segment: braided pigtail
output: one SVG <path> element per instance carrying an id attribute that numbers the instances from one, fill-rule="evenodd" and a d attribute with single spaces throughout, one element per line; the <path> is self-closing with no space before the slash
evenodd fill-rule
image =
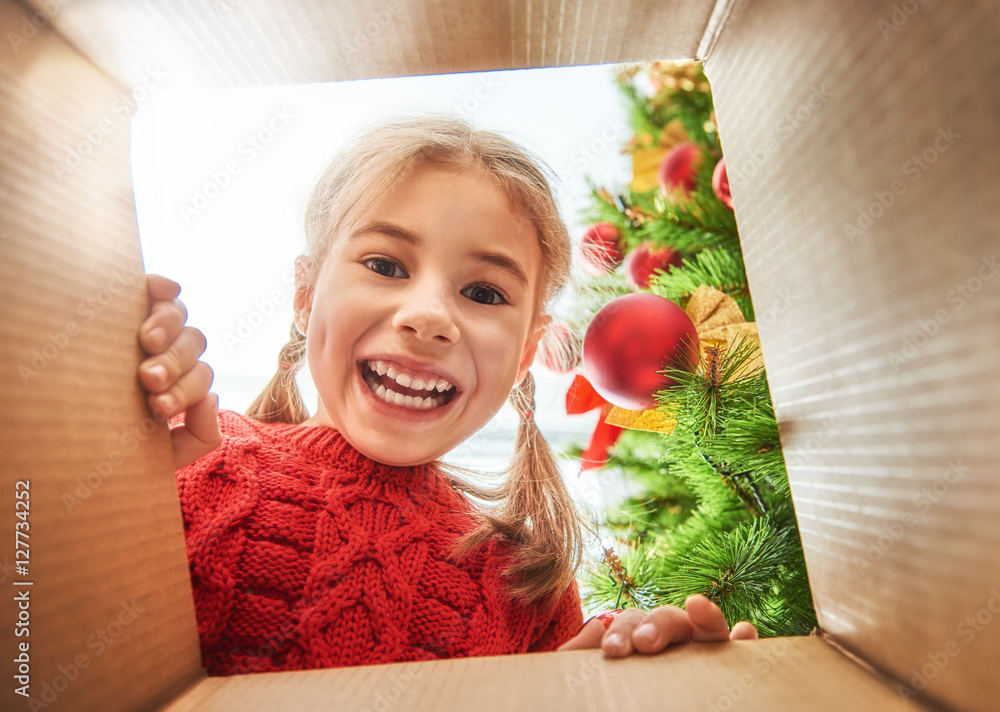
<path id="1" fill-rule="evenodd" d="M 290 332 L 290 340 L 280 349 L 278 370 L 264 389 L 257 397 L 246 412 L 247 416 L 266 423 L 282 423 L 299 424 L 308 419 L 309 415 L 303 403 L 295 378 L 305 359 L 306 337 L 300 333 L 293 322 Z"/>
<path id="2" fill-rule="evenodd" d="M 583 543 L 582 531 L 586 526 L 576 509 L 562 480 L 555 458 L 534 421 L 534 381 L 530 371 L 510 395 L 510 402 L 520 415 L 514 453 L 503 491 L 504 509 L 496 516 L 485 515 L 483 526 L 462 538 L 456 551 L 459 555 L 474 549 L 495 534 L 515 545 L 512 562 L 506 571 L 512 582 L 511 591 L 526 601 L 533 602 L 548 597 L 548 604 L 555 605 L 559 596 L 571 582 L 582 557 Z"/>

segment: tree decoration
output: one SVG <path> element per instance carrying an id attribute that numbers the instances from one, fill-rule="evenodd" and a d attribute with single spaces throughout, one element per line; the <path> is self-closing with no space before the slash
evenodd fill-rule
<path id="1" fill-rule="evenodd" d="M 622 236 L 621 229 L 608 222 L 598 222 L 590 225 L 581 239 L 582 268 L 596 277 L 611 272 L 622 262 L 624 257 Z"/>
<path id="2" fill-rule="evenodd" d="M 718 362 L 710 356 L 718 353 L 718 348 L 730 349 L 739 343 L 751 345 L 755 348 L 753 356 L 747 359 L 740 374 L 750 374 L 763 369 L 763 362 L 759 349 L 759 338 L 756 324 L 746 322 L 735 300 L 723 293 L 703 284 L 696 291 L 689 301 L 685 311 L 695 328 L 701 350 L 701 363 L 710 365 Z M 665 414 L 663 407 L 639 412 L 615 406 L 608 411 L 606 419 L 608 423 L 626 428 L 670 434 L 677 422 Z M 713 381 L 711 372 L 708 380 Z"/>
<path id="3" fill-rule="evenodd" d="M 601 415 L 587 448 L 580 454 L 581 472 L 588 469 L 599 468 L 605 465 L 608 459 L 609 450 L 615 443 L 624 429 L 607 422 L 606 417 L 612 405 L 598 394 L 584 376 L 577 374 L 566 395 L 566 414 L 571 415 L 586 413 L 596 409 L 601 409 Z"/>
<path id="4" fill-rule="evenodd" d="M 683 260 L 682 255 L 668 246 L 657 246 L 651 242 L 647 241 L 642 243 L 627 254 L 624 263 L 627 283 L 634 291 L 647 290 L 651 279 L 657 271 L 667 271 L 675 266 L 680 266 Z"/>
<path id="5" fill-rule="evenodd" d="M 713 190 L 721 202 L 732 210 L 733 204 L 724 157 L 717 163 L 713 172 L 712 183 Z"/>
<path id="6" fill-rule="evenodd" d="M 686 199 L 695 187 L 695 171 L 696 163 L 701 159 L 701 150 L 694 144 L 690 142 L 682 142 L 666 153 L 660 165 L 658 177 L 660 190 L 663 195 L 677 199 Z"/>
<path id="7" fill-rule="evenodd" d="M 568 373 L 578 366 L 582 357 L 582 344 L 570 325 L 563 322 L 553 322 L 546 330 L 538 347 L 537 358 L 544 367 L 556 373 Z"/>
<path id="8" fill-rule="evenodd" d="M 584 337 L 583 356 L 584 370 L 597 392 L 610 402 L 624 408 L 640 410 L 656 407 L 655 393 L 673 384 L 661 374 L 665 367 L 692 368 L 697 361 L 698 338 L 694 325 L 683 309 L 667 299 L 649 293 L 636 293 L 617 298 L 606 305 L 596 314 Z"/>
<path id="9" fill-rule="evenodd" d="M 626 186 L 593 186 L 593 203 L 582 218 L 585 223 L 607 223 L 620 231 L 614 243 L 627 260 L 624 270 L 605 267 L 616 260 L 600 260 L 605 268 L 578 292 L 579 311 L 569 321 L 583 337 L 583 375 L 574 392 L 572 408 L 601 408 L 602 417 L 586 457 L 593 467 L 598 461 L 627 479 L 630 496 L 609 505 L 601 532 L 619 542 L 617 550 L 597 554 L 580 585 L 590 611 L 629 606 L 647 610 L 662 604 L 682 605 L 687 596 L 700 592 L 721 606 L 728 621 L 750 620 L 763 636 L 807 634 L 816 622 L 773 409 L 771 404 L 710 88 L 698 62 L 653 62 L 620 69 L 616 80 L 627 100 L 634 137 L 625 139 L 623 151 L 632 155 L 633 178 Z M 657 321 L 652 308 L 603 311 L 631 298 L 659 299 L 676 307 L 698 335 L 698 347 L 688 362 L 678 356 L 676 328 Z M 649 266 L 650 252 L 667 247 L 678 257 L 666 267 Z M 627 292 L 641 286 L 649 292 Z"/>

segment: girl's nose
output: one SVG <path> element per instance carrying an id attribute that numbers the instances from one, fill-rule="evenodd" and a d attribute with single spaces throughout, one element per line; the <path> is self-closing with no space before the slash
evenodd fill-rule
<path id="1" fill-rule="evenodd" d="M 397 310 L 393 318 L 393 326 L 397 329 L 412 332 L 417 338 L 427 341 L 443 340 L 449 343 L 455 343 L 459 337 L 459 330 L 454 321 L 449 307 L 441 297 L 412 293 L 404 297 L 404 301 Z"/>

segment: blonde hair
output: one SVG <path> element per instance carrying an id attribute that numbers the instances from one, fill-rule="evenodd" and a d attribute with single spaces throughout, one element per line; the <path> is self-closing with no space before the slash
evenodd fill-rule
<path id="1" fill-rule="evenodd" d="M 497 133 L 475 129 L 455 117 L 437 116 L 391 121 L 368 131 L 328 164 L 314 188 L 305 211 L 308 281 L 312 283 L 339 230 L 351 228 L 377 199 L 425 161 L 450 168 L 479 170 L 505 192 L 512 209 L 526 217 L 536 230 L 543 257 L 543 269 L 534 314 L 539 319 L 544 307 L 568 281 L 571 256 L 570 238 L 540 164 L 509 139 Z M 437 462 L 433 464 L 459 490 L 482 501 L 495 503 L 493 514 L 481 513 L 479 526 L 459 539 L 453 554 L 462 558 L 496 535 L 513 546 L 513 559 L 506 571 L 513 594 L 528 602 L 546 599 L 553 605 L 572 580 L 583 553 L 582 530 L 589 527 L 579 515 L 565 487 L 553 456 L 534 421 L 534 382 L 530 372 L 511 393 L 510 401 L 521 417 L 517 432 L 515 450 L 505 481 L 495 486 L 475 484 L 466 477 L 478 473 Z M 305 338 L 292 323 L 289 342 L 280 350 L 278 372 L 250 407 L 246 415 L 265 422 L 301 423 L 309 417 L 295 382 L 295 373 L 305 361 Z"/>

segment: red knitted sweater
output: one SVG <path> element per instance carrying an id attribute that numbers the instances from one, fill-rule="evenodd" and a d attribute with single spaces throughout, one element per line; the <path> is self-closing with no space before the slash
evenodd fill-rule
<path id="1" fill-rule="evenodd" d="M 500 572 L 510 556 L 509 545 L 494 539 L 457 564 L 448 557 L 448 545 L 474 525 L 472 505 L 431 466 L 397 468 L 374 462 L 356 451 L 335 429 L 264 423 L 222 410 L 219 417 L 224 443 L 216 450 L 177 472 L 204 667 L 213 675 L 300 669 L 553 650 L 574 635 L 583 623 L 578 589 L 573 583 L 550 612 L 512 600 Z"/>

